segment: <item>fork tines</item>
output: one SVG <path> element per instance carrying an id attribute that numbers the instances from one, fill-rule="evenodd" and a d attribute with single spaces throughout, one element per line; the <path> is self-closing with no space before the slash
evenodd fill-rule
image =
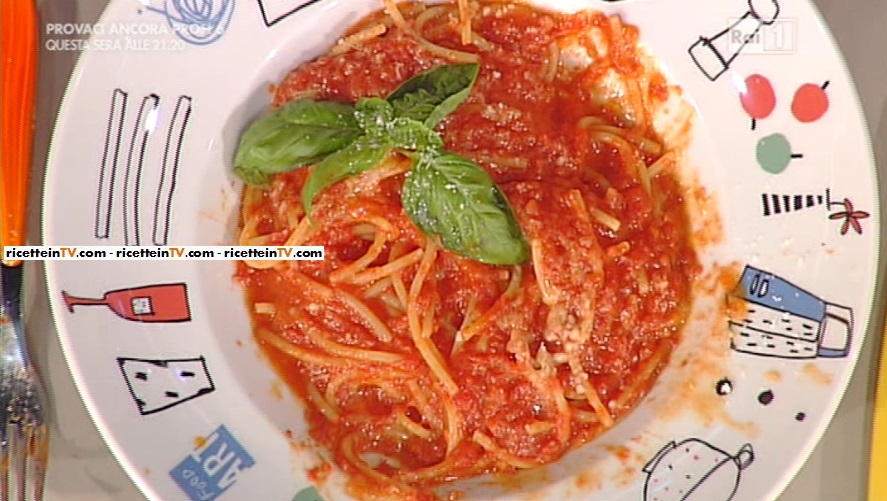
<path id="1" fill-rule="evenodd" d="M 0 446 L 0 501 L 39 501 L 43 499 L 46 468 L 48 453 L 48 431 L 46 426 L 20 422 L 8 422 L 3 433 L 5 437 Z"/>

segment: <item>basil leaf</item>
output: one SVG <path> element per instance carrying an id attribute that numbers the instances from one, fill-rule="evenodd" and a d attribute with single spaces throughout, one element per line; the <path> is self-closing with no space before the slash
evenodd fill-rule
<path id="1" fill-rule="evenodd" d="M 310 215 L 313 199 L 320 191 L 346 178 L 359 174 L 376 166 L 391 149 L 390 145 L 368 136 L 361 136 L 349 145 L 329 155 L 315 167 L 305 184 L 302 191 L 302 199 L 306 214 Z"/>
<path id="2" fill-rule="evenodd" d="M 437 149 L 443 147 L 443 141 L 439 134 L 422 123 L 413 119 L 399 117 L 389 122 L 386 134 L 393 147 L 401 149 L 414 151 L 428 149 Z"/>
<path id="3" fill-rule="evenodd" d="M 418 74 L 403 84 L 388 97 L 388 101 L 393 105 L 396 116 L 420 121 L 430 128 L 434 128 L 441 120 L 454 111 L 469 95 L 478 75 L 480 67 L 477 63 L 463 65 L 444 65 Z"/>
<path id="4" fill-rule="evenodd" d="M 362 98 L 356 103 L 354 116 L 358 124 L 365 134 L 380 136 L 384 134 L 385 127 L 394 119 L 394 113 L 393 106 L 385 100 L 380 98 Z"/>
<path id="5" fill-rule="evenodd" d="M 484 263 L 496 265 L 509 265 L 522 263 L 529 258 L 529 250 L 513 212 L 505 196 L 494 183 L 486 171 L 466 158 L 450 153 L 445 152 L 438 154 L 420 154 L 406 180 L 402 192 L 403 207 L 413 222 L 428 236 L 440 236 L 443 247 L 455 253 Z"/>
<path id="6" fill-rule="evenodd" d="M 354 106 L 348 104 L 332 101 L 318 101 L 308 98 L 304 98 L 289 102 L 272 112 L 281 116 L 289 123 L 296 124 L 335 127 L 355 128 L 356 123 L 353 117 L 354 111 Z"/>
<path id="7" fill-rule="evenodd" d="M 256 120 L 248 127 L 241 137 L 234 161 L 236 175 L 248 184 L 266 184 L 271 174 L 284 172 L 317 162 L 330 153 L 347 145 L 359 135 L 360 131 L 351 106 L 334 102 L 319 102 L 308 99 L 302 99 L 291 102 Z"/>
<path id="8" fill-rule="evenodd" d="M 256 186 L 263 186 L 268 184 L 272 178 L 270 173 L 263 172 L 257 169 L 238 167 L 233 167 L 234 174 L 246 184 Z"/>

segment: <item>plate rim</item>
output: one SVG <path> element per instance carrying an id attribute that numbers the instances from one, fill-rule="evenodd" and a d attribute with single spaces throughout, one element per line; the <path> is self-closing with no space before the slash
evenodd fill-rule
<path id="1" fill-rule="evenodd" d="M 800 0 L 809 8 L 822 36 L 826 37 L 836 56 L 837 69 L 849 86 L 849 95 L 853 97 L 853 121 L 860 125 L 866 136 L 864 156 L 876 182 L 872 211 L 877 214 L 877 232 L 874 237 L 876 241 L 873 268 L 876 272 L 869 300 L 869 312 L 857 335 L 863 342 L 852 361 L 846 361 L 850 366 L 842 380 L 836 381 L 830 392 L 827 416 L 808 432 L 802 449 L 794 452 L 791 467 L 782 472 L 779 480 L 768 489 L 775 500 L 781 496 L 807 463 L 832 424 L 853 378 L 857 374 L 862 357 L 871 355 L 862 349 L 867 344 L 871 349 L 871 341 L 884 317 L 883 299 L 887 291 L 884 271 L 887 260 L 882 254 L 885 250 L 884 225 L 887 217 L 884 213 L 884 194 L 879 186 L 886 175 L 880 172 L 874 153 L 873 132 L 865 114 L 857 82 L 849 67 L 847 58 L 818 5 L 812 0 Z M 48 262 L 44 268 L 49 306 L 54 327 L 62 349 L 62 354 L 78 393 L 88 412 L 90 418 L 115 461 L 119 464 L 142 495 L 153 501 L 161 499 L 153 487 L 154 481 L 136 466 L 105 420 L 104 414 L 82 373 L 74 345 L 74 338 L 64 318 L 61 304 L 50 292 L 58 289 L 58 267 Z M 69 110 L 82 83 L 85 65 L 101 51 L 87 50 L 77 56 L 76 62 L 62 94 L 62 101 L 55 115 L 49 142 L 42 188 L 40 237 L 45 242 L 50 240 L 49 223 L 53 216 L 54 199 L 46 196 L 50 191 L 53 174 L 62 167 L 60 147 L 58 146 L 61 124 L 72 120 Z M 96 21 L 101 24 L 111 18 L 115 6 L 122 4 L 124 0 L 109 0 Z M 611 2 L 589 1 L 589 8 L 604 9 L 617 3 Z M 663 0 L 624 0 L 636 4 Z"/>

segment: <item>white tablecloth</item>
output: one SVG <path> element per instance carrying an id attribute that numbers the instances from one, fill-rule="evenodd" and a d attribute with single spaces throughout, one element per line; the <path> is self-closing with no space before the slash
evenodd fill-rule
<path id="1" fill-rule="evenodd" d="M 35 357 L 44 375 L 52 397 L 53 421 L 53 437 L 47 501 L 135 501 L 144 499 L 114 460 L 85 411 L 63 359 L 48 309 L 41 270 L 32 266 L 27 297 L 29 335 L 36 350 Z M 868 452 L 878 341 L 877 336 L 871 336 L 866 343 L 861 360 L 848 392 L 821 444 L 779 501 L 862 501 L 866 496 Z M 859 89 L 880 165 L 887 169 L 887 14 L 887 0 L 817 0 L 847 60 Z M 73 52 L 43 50 L 41 55 L 39 96 L 35 163 L 37 172 L 32 193 L 33 216 L 30 222 L 32 241 L 39 242 L 39 213 L 42 172 L 51 131 L 61 99 L 77 55 Z M 107 0 L 47 0 L 41 4 L 42 23 L 91 23 L 97 20 Z"/>

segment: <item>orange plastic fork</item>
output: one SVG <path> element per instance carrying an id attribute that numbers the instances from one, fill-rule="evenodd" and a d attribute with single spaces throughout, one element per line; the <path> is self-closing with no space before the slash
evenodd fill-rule
<path id="1" fill-rule="evenodd" d="M 32 158 L 38 39 L 38 17 L 35 3 L 31 0 L 0 0 L 0 216 L 0 247 L 24 245 L 30 173 Z M 3 261 L 5 265 L 18 266 L 20 261 Z"/>
<path id="2" fill-rule="evenodd" d="M 49 444 L 47 419 L 46 396 L 38 374 L 28 355 L 21 304 L 21 295 L 24 265 L 18 260 L 2 260 L 0 264 L 0 374 L 0 495 L 0 501 L 42 501 L 44 489 Z M 0 258 L 6 245 L 23 245 L 25 238 L 26 213 L 32 156 L 36 82 L 37 43 L 38 38 L 36 5 L 33 0 L 0 0 Z"/>

